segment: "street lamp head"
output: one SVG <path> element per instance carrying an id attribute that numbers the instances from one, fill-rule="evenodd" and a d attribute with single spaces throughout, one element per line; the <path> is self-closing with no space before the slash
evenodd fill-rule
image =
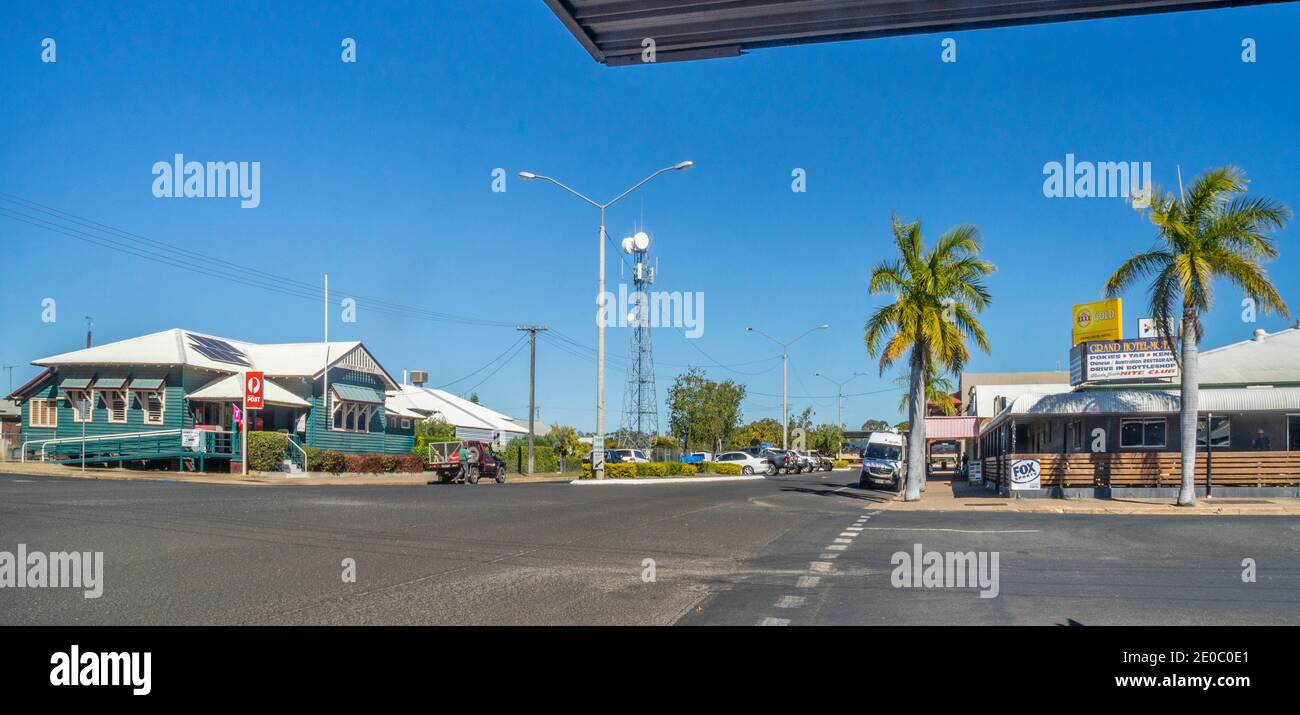
<path id="1" fill-rule="evenodd" d="M 749 332 L 753 332 L 754 328 L 752 327 L 746 327 L 745 330 Z"/>
<path id="2" fill-rule="evenodd" d="M 830 325 L 826 324 L 822 324 L 817 328 L 820 329 L 828 329 Z"/>
<path id="3" fill-rule="evenodd" d="M 685 170 L 690 168 L 694 165 L 693 161 L 688 160 L 680 162 L 673 167 L 676 170 Z"/>
<path id="4" fill-rule="evenodd" d="M 519 178 L 526 180 L 532 180 L 538 177 L 535 173 L 527 171 L 519 171 L 518 174 Z"/>

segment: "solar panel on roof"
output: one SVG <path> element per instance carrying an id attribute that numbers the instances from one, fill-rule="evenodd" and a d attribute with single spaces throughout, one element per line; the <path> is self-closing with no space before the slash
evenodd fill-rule
<path id="1" fill-rule="evenodd" d="M 247 366 L 251 365 L 244 353 L 227 342 L 213 338 L 191 334 L 187 334 L 191 348 L 200 354 L 214 361 Z"/>

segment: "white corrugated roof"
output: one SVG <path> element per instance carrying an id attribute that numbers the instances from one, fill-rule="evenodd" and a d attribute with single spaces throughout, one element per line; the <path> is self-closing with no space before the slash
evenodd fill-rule
<path id="1" fill-rule="evenodd" d="M 445 391 L 432 388 L 404 385 L 399 390 L 389 391 L 386 403 L 389 409 L 414 411 L 423 415 L 439 417 L 453 426 L 475 429 L 484 429 L 505 433 L 525 433 L 508 417 L 483 406 L 476 404 Z"/>
<path id="2" fill-rule="evenodd" d="M 183 365 L 233 373 L 254 370 L 277 376 L 313 376 L 321 372 L 328 362 L 332 364 L 362 344 L 357 341 L 273 344 L 256 344 L 177 328 L 35 360 L 32 364 L 48 367 L 76 365 Z M 248 365 L 215 360 L 203 353 L 195 338 L 222 342 L 242 353 Z"/>
<path id="3" fill-rule="evenodd" d="M 1270 334 L 1264 333 L 1258 340 L 1250 339 L 1201 352 L 1198 361 L 1198 380 L 1202 385 L 1217 384 L 1260 385 L 1277 384 L 1300 384 L 1300 329 L 1292 327 Z"/>
<path id="4" fill-rule="evenodd" d="M 244 395 L 242 374 L 232 374 L 212 381 L 186 397 L 192 401 L 242 401 Z M 268 404 L 295 407 L 311 407 L 310 403 L 287 390 L 270 379 L 264 379 L 264 401 Z"/>

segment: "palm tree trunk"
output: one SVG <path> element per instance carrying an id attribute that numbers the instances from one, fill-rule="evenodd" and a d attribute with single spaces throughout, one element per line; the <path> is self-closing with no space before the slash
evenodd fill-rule
<path id="1" fill-rule="evenodd" d="M 1195 486 L 1196 460 L 1197 447 L 1196 442 L 1198 411 L 1198 348 L 1196 340 L 1196 332 L 1192 314 L 1185 310 L 1182 321 L 1182 359 L 1180 428 L 1181 448 L 1181 483 L 1177 502 L 1178 506 L 1192 506 L 1196 503 Z"/>
<path id="2" fill-rule="evenodd" d="M 907 479 L 904 497 L 905 501 L 920 501 L 925 468 L 925 415 L 926 401 L 924 377 L 926 348 L 920 344 L 912 347 L 909 412 L 909 434 L 907 448 Z"/>

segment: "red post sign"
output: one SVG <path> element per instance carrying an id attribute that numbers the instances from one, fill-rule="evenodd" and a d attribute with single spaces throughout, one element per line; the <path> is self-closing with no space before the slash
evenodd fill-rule
<path id="1" fill-rule="evenodd" d="M 246 372 L 244 376 L 245 378 L 245 404 L 247 409 L 263 409 L 264 385 L 264 377 L 262 372 Z"/>

